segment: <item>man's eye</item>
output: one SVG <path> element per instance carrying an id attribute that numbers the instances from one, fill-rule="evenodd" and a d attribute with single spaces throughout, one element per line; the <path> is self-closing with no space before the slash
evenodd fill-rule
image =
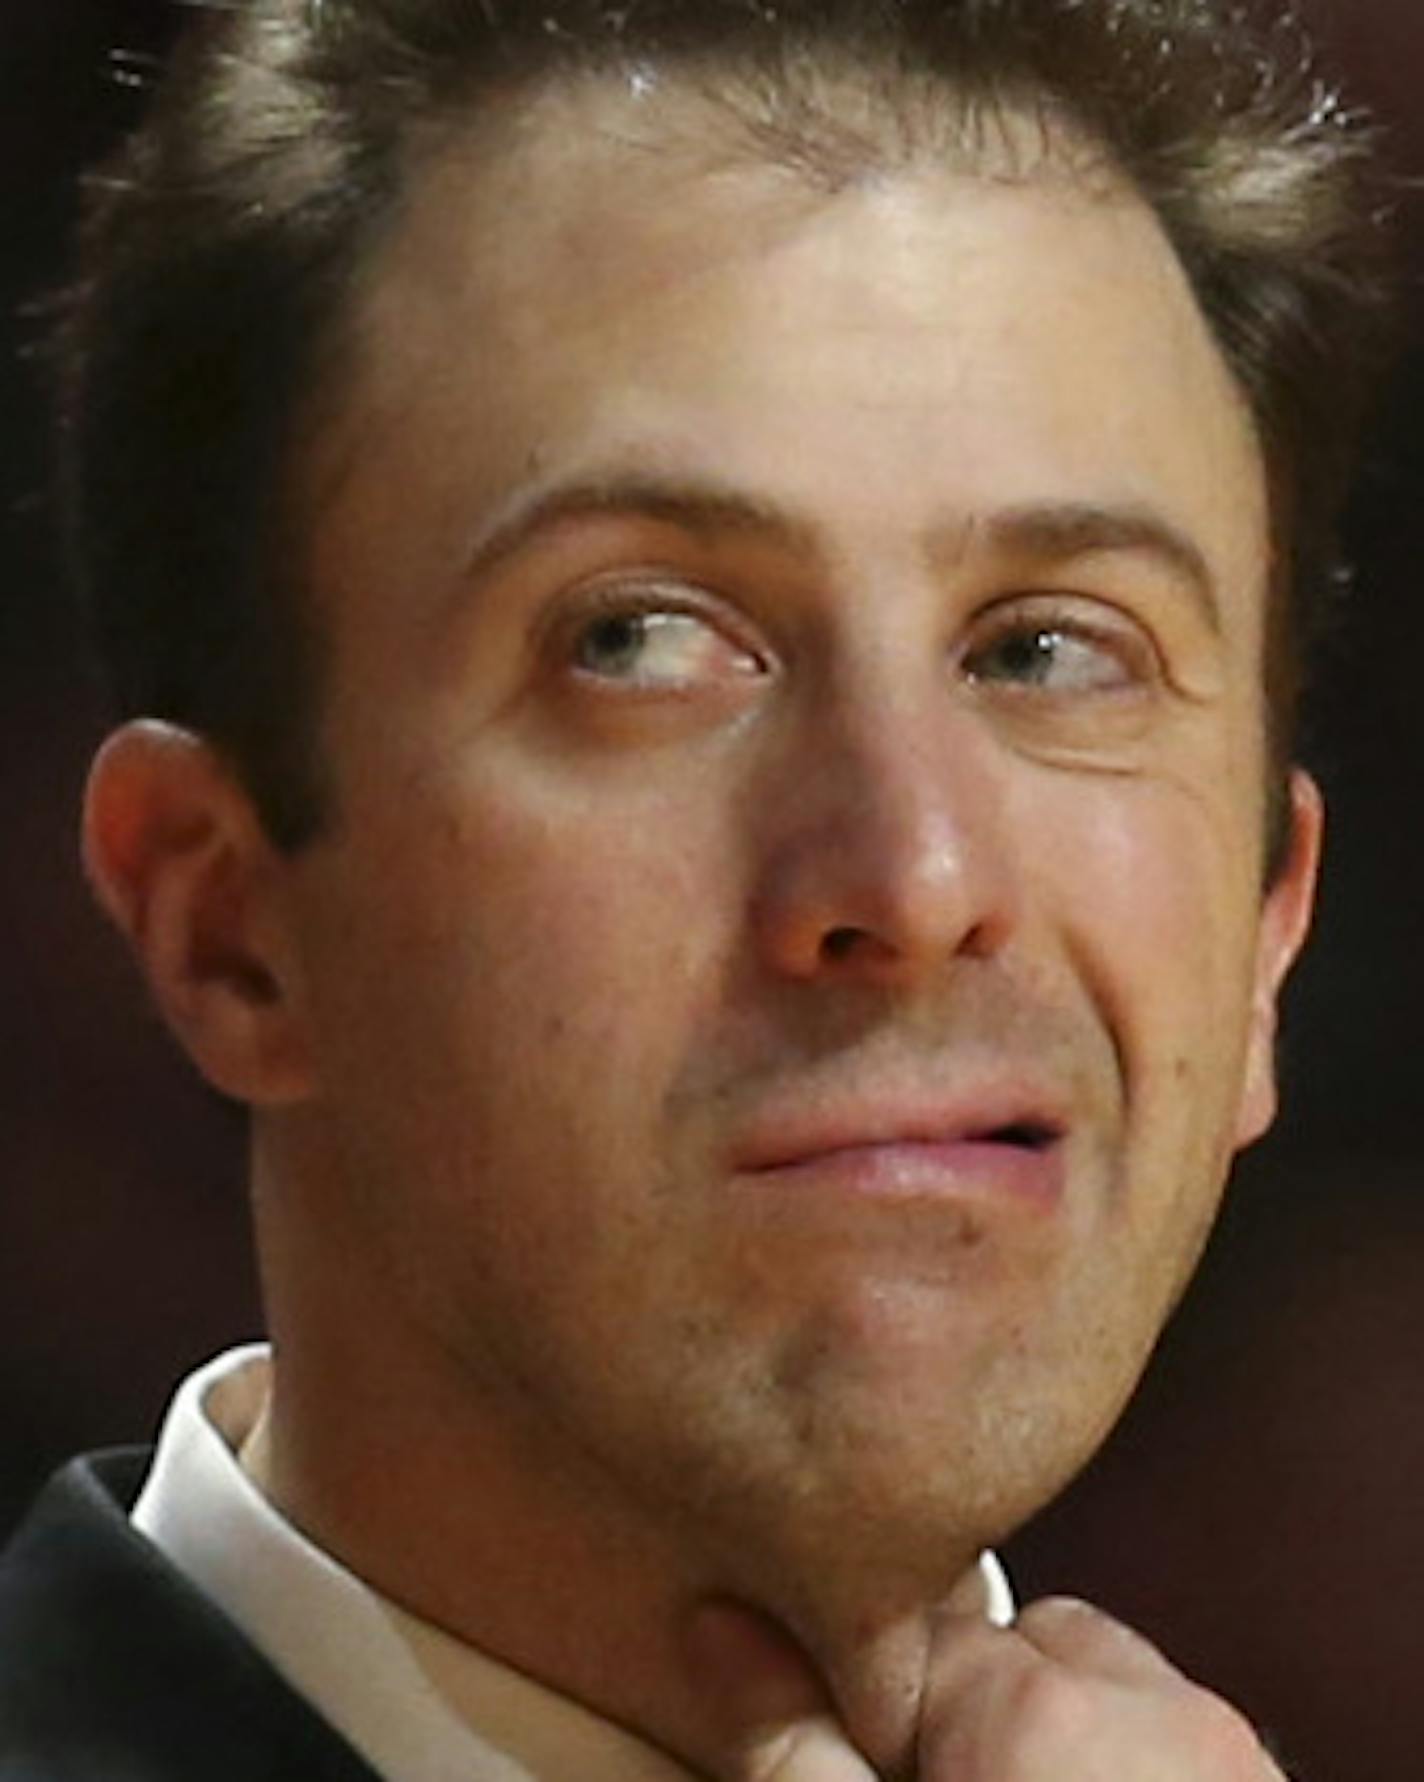
<path id="1" fill-rule="evenodd" d="M 573 641 L 571 653 L 574 666 L 582 675 L 643 690 L 673 690 L 712 680 L 755 674 L 761 665 L 751 652 L 739 646 L 711 623 L 695 614 L 673 610 L 633 610 L 602 613 L 581 627 Z"/>
<path id="2" fill-rule="evenodd" d="M 1012 685 L 1064 695 L 1118 691 L 1136 685 L 1138 678 L 1120 646 L 1084 630 L 1050 622 L 1028 623 L 1005 629 L 969 653 L 965 660 L 966 671 L 974 682 Z"/>

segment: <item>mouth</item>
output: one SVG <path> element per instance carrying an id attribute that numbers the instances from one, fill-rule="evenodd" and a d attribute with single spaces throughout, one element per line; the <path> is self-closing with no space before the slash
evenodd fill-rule
<path id="1" fill-rule="evenodd" d="M 739 1172 L 761 1186 L 866 1199 L 936 1199 L 1013 1204 L 1047 1210 L 1059 1204 L 1065 1189 L 1066 1121 L 1048 1113 L 1017 1111 L 1004 1118 L 865 1111 L 800 1127 L 768 1128 L 740 1155 Z"/>
<path id="2" fill-rule="evenodd" d="M 1061 1141 L 1064 1135 L 1062 1129 L 1046 1121 L 1020 1120 L 1010 1122 L 976 1136 L 972 1134 L 973 1142 L 1001 1145 L 1034 1153 L 1046 1152 Z"/>

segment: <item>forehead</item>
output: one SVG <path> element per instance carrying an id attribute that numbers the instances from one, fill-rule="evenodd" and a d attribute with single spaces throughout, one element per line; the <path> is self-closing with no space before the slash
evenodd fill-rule
<path id="1" fill-rule="evenodd" d="M 798 100 L 728 72 L 723 81 L 637 69 L 563 79 L 492 103 L 464 127 L 445 133 L 432 154 L 414 157 L 402 225 L 368 272 L 372 314 L 397 284 L 406 298 L 418 287 L 485 297 L 548 300 L 555 284 L 592 321 L 610 300 L 714 267 L 856 194 L 937 180 L 946 200 L 970 178 L 1006 188 L 1044 188 L 1073 208 L 1136 206 L 1095 147 L 1046 111 L 978 106 L 940 89 L 909 91 L 901 104 L 855 73 L 803 71 L 797 78 Z"/>
<path id="2" fill-rule="evenodd" d="M 400 523 L 416 495 L 444 529 L 465 531 L 542 481 L 651 469 L 718 479 L 823 515 L 864 540 L 907 533 L 930 498 L 969 523 L 988 506 L 1101 500 L 1166 505 L 1183 532 L 1222 531 L 1238 579 L 1261 569 L 1265 488 L 1250 418 L 1199 312 L 1182 269 L 1150 211 L 1074 141 L 1033 116 L 947 125 L 939 142 L 832 169 L 753 147 L 703 92 L 607 79 L 543 91 L 451 142 L 413 182 L 406 216 L 366 281 L 342 459 L 363 469 L 366 492 L 405 486 Z"/>

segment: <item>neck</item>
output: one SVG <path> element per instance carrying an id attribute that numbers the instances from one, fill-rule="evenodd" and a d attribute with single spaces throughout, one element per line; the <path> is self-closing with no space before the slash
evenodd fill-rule
<path id="1" fill-rule="evenodd" d="M 860 1505 L 820 1529 L 792 1503 L 778 1522 L 707 1511 L 691 1478 L 667 1482 L 658 1500 L 611 1473 L 505 1378 L 485 1379 L 402 1317 L 405 1296 L 363 1268 L 350 1249 L 336 1265 L 283 1232 L 277 1243 L 270 1220 L 261 1247 L 275 1354 L 272 1399 L 243 1460 L 265 1493 L 295 1526 L 398 1606 L 664 1748 L 702 1773 L 712 1774 L 725 1729 L 716 1724 L 693 1632 L 707 1604 L 731 1603 L 751 1612 L 811 1678 L 880 1775 L 898 1774 L 912 1748 L 932 1627 L 947 1599 L 970 1611 L 985 1607 L 975 1541 L 934 1543 L 933 1554 L 898 1555 L 871 1506 Z"/>
<path id="2" fill-rule="evenodd" d="M 709 1775 L 724 1729 L 709 1716 L 708 1680 L 694 1633 L 708 1604 L 730 1604 L 747 1611 L 831 1703 L 853 1741 L 885 1775 L 898 1774 L 913 1743 L 933 1619 L 947 1599 L 965 1611 L 985 1608 L 981 1574 L 968 1558 L 919 1595 L 879 1591 L 854 1570 L 819 1573 L 813 1589 L 786 1582 L 769 1566 L 757 1587 L 694 1540 L 692 1530 L 625 1515 L 591 1477 L 568 1491 L 566 1475 L 468 1423 L 468 1404 L 441 1402 L 424 1381 L 404 1383 L 388 1369 L 347 1372 L 337 1388 L 323 1367 L 311 1374 L 280 1338 L 272 1399 L 242 1458 L 259 1485 L 291 1521 L 380 1593 L 413 1614 L 650 1740 Z"/>

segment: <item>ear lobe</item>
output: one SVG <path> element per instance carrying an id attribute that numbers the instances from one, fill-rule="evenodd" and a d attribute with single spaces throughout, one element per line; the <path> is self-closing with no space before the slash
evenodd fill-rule
<path id="1" fill-rule="evenodd" d="M 1313 915 L 1324 829 L 1324 802 L 1315 780 L 1298 768 L 1291 773 L 1289 788 L 1289 845 L 1282 866 L 1266 890 L 1260 918 L 1244 1080 L 1236 1140 L 1238 1149 L 1251 1144 L 1268 1130 L 1277 1113 L 1276 1056 L 1280 994 L 1287 977 L 1306 940 Z"/>
<path id="2" fill-rule="evenodd" d="M 83 849 L 87 874 L 100 902 L 127 940 L 169 1027 L 210 1083 L 231 1097 L 258 1105 L 276 1105 L 302 1098 L 309 1088 L 297 970 L 283 921 L 280 887 L 283 863 L 268 840 L 245 792 L 211 746 L 183 728 L 147 720 L 126 725 L 107 740 L 91 768 L 84 810 Z"/>

